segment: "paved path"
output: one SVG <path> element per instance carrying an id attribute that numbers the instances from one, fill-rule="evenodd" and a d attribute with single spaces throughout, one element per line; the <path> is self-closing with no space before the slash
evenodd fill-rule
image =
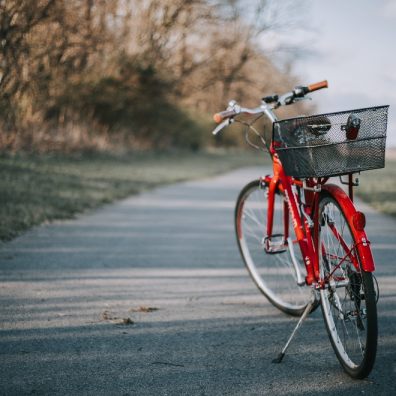
<path id="1" fill-rule="evenodd" d="M 40 227 L 0 248 L 0 395 L 40 394 L 139 395 L 300 395 L 313 394 L 332 395 L 391 394 L 395 390 L 396 312 L 396 221 L 368 210 L 368 231 L 373 243 L 381 292 L 379 305 L 380 333 L 377 363 L 369 379 L 355 382 L 343 373 L 330 346 L 319 310 L 309 317 L 281 365 L 271 364 L 296 321 L 277 311 L 258 292 L 244 269 L 236 247 L 233 231 L 233 209 L 238 190 L 249 180 L 260 175 L 260 169 L 246 169 L 213 179 L 169 186 L 120 202 L 74 220 Z M 310 345 L 303 346 L 303 338 L 311 341 Z"/>

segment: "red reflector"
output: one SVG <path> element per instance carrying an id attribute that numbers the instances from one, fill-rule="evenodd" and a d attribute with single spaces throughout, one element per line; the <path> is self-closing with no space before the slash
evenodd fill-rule
<path id="1" fill-rule="evenodd" d="M 354 227 L 357 231 L 362 231 L 364 228 L 366 224 L 366 219 L 364 213 L 357 211 L 353 216 L 352 220 Z"/>

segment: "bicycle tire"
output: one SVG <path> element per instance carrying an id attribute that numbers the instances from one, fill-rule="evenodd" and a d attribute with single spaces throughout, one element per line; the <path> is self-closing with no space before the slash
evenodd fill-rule
<path id="1" fill-rule="evenodd" d="M 275 253 L 267 253 L 264 248 L 267 218 L 267 208 L 268 202 L 266 195 L 268 188 L 268 184 L 258 179 L 247 184 L 241 191 L 238 197 L 235 209 L 235 228 L 238 246 L 245 265 L 252 279 L 262 294 L 277 308 L 287 314 L 299 317 L 303 312 L 310 299 L 311 294 L 309 288 L 298 286 L 294 268 L 292 264 L 288 249 Z M 283 224 L 284 196 L 278 189 L 275 195 L 275 205 L 273 234 L 281 233 L 284 228 Z M 295 240 L 296 247 L 295 252 L 302 269 L 302 273 L 305 273 L 298 245 Z"/>
<path id="2" fill-rule="evenodd" d="M 335 197 L 328 193 L 322 193 L 319 204 L 319 219 L 320 223 L 319 240 L 320 251 L 319 260 L 319 266 L 321 278 L 332 273 L 324 289 L 320 289 L 322 311 L 325 324 L 332 346 L 339 361 L 346 372 L 353 378 L 360 379 L 367 377 L 374 365 L 377 347 L 377 337 L 378 333 L 377 324 L 376 296 L 372 273 L 362 270 L 362 259 L 359 254 L 352 230 L 351 218 L 347 215 L 342 205 Z M 357 266 L 353 264 L 352 256 L 348 255 L 340 240 L 343 240 L 356 258 Z M 332 228 L 337 229 L 338 237 Z M 340 283 L 344 278 L 344 286 Z"/>

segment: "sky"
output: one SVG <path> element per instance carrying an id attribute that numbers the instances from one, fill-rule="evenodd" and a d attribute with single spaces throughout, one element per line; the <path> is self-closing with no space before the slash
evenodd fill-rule
<path id="1" fill-rule="evenodd" d="M 306 28 L 292 34 L 282 33 L 284 40 L 291 40 L 308 51 L 309 55 L 300 57 L 293 62 L 293 70 L 301 83 L 310 83 L 327 79 L 329 83 L 329 89 L 313 93 L 312 97 L 319 112 L 331 112 L 386 104 L 390 105 L 387 138 L 387 146 L 396 147 L 396 0 L 307 0 L 302 2 L 304 15 L 300 19 L 305 22 Z"/>

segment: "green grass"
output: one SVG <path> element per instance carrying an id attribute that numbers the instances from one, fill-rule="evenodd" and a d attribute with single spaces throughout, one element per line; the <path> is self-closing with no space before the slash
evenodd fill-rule
<path id="1" fill-rule="evenodd" d="M 79 213 L 159 185 L 209 176 L 246 165 L 269 165 L 268 156 L 255 152 L 229 152 L 205 153 L 175 152 L 177 153 L 153 153 L 125 155 L 121 156 L 98 154 L 66 156 L 0 155 L 0 240 L 9 240 L 35 225 L 54 220 L 71 218 Z M 360 185 L 355 192 L 365 201 L 382 212 L 396 216 L 396 160 L 387 160 L 385 169 L 363 172 L 360 176 Z"/>
<path id="2" fill-rule="evenodd" d="M 356 190 L 357 195 L 375 208 L 385 213 L 396 216 L 396 159 L 387 159 L 385 168 L 381 169 L 364 172 L 360 175 L 360 185 Z"/>
<path id="3" fill-rule="evenodd" d="M 66 156 L 0 155 L 0 240 L 10 240 L 32 226 L 58 219 L 66 219 L 84 211 L 162 184 L 209 176 L 242 166 L 268 164 L 267 155 L 256 152 L 191 153 L 187 152 L 157 154 L 153 153 L 116 156 L 100 154 Z"/>

